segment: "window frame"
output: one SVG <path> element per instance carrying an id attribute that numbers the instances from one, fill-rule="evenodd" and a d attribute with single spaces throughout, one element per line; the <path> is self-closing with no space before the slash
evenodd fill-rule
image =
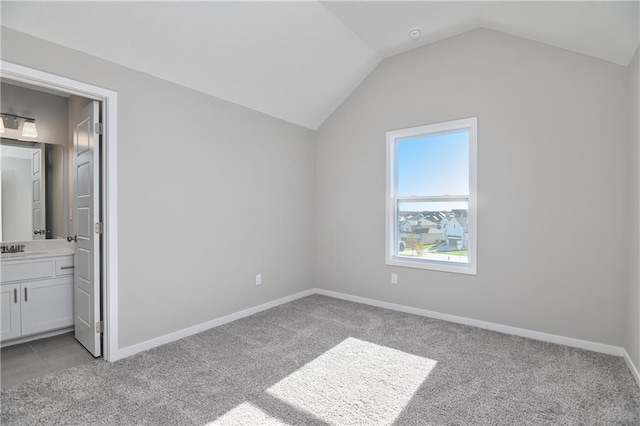
<path id="1" fill-rule="evenodd" d="M 477 269 L 477 117 L 466 118 L 386 132 L 386 135 L 386 260 L 387 265 L 465 274 L 476 275 Z M 421 196 L 397 197 L 398 172 L 397 161 L 397 152 L 398 142 L 403 139 L 440 134 L 461 130 L 469 130 L 469 192 L 468 197 L 459 195 L 447 196 Z M 404 201 L 418 201 L 422 202 L 445 201 L 468 201 L 468 263 L 464 264 L 459 263 L 426 259 L 412 259 L 398 256 L 397 252 L 399 241 L 397 204 Z"/>

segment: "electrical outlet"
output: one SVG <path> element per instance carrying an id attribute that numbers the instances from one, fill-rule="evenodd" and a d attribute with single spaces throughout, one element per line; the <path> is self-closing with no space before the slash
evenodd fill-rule
<path id="1" fill-rule="evenodd" d="M 255 278 L 255 285 L 261 285 L 262 281 L 262 279 L 261 274 L 257 274 Z"/>
<path id="2" fill-rule="evenodd" d="M 397 274 L 393 273 L 392 275 L 391 273 L 391 282 L 392 284 L 396 284 L 398 283 L 397 278 Z"/>

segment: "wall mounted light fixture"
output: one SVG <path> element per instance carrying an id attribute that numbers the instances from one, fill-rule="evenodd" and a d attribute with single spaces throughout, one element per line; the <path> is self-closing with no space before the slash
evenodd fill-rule
<path id="1" fill-rule="evenodd" d="M 36 120 L 33 118 L 24 117 L 11 114 L 2 113 L 0 116 L 0 133 L 4 133 L 6 129 L 19 129 L 22 122 L 22 137 L 36 138 L 38 135 L 37 129 L 35 123 Z"/>

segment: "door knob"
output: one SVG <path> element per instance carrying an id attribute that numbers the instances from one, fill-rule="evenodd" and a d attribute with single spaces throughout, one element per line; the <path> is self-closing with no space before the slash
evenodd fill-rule
<path id="1" fill-rule="evenodd" d="M 68 236 L 67 239 L 68 242 L 74 241 L 72 242 L 77 242 L 77 236 L 72 236 L 74 237 Z"/>
<path id="2" fill-rule="evenodd" d="M 36 229 L 32 232 L 34 232 L 34 235 L 43 235 L 47 232 L 44 230 Z"/>

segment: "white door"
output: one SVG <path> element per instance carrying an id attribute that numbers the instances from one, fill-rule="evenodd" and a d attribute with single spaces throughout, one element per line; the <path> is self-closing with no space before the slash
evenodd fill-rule
<path id="1" fill-rule="evenodd" d="M 45 213 L 46 209 L 44 173 L 44 144 L 38 144 L 39 148 L 32 150 L 31 166 L 32 186 L 32 220 L 33 240 L 46 239 L 46 220 Z"/>
<path id="2" fill-rule="evenodd" d="M 99 188 L 100 164 L 100 137 L 95 131 L 95 126 L 99 121 L 99 103 L 93 100 L 83 111 L 74 128 L 74 211 L 76 234 L 77 239 L 74 256 L 74 298 L 75 338 L 91 353 L 96 357 L 101 356 L 101 334 L 97 327 L 100 320 L 100 196 Z"/>

